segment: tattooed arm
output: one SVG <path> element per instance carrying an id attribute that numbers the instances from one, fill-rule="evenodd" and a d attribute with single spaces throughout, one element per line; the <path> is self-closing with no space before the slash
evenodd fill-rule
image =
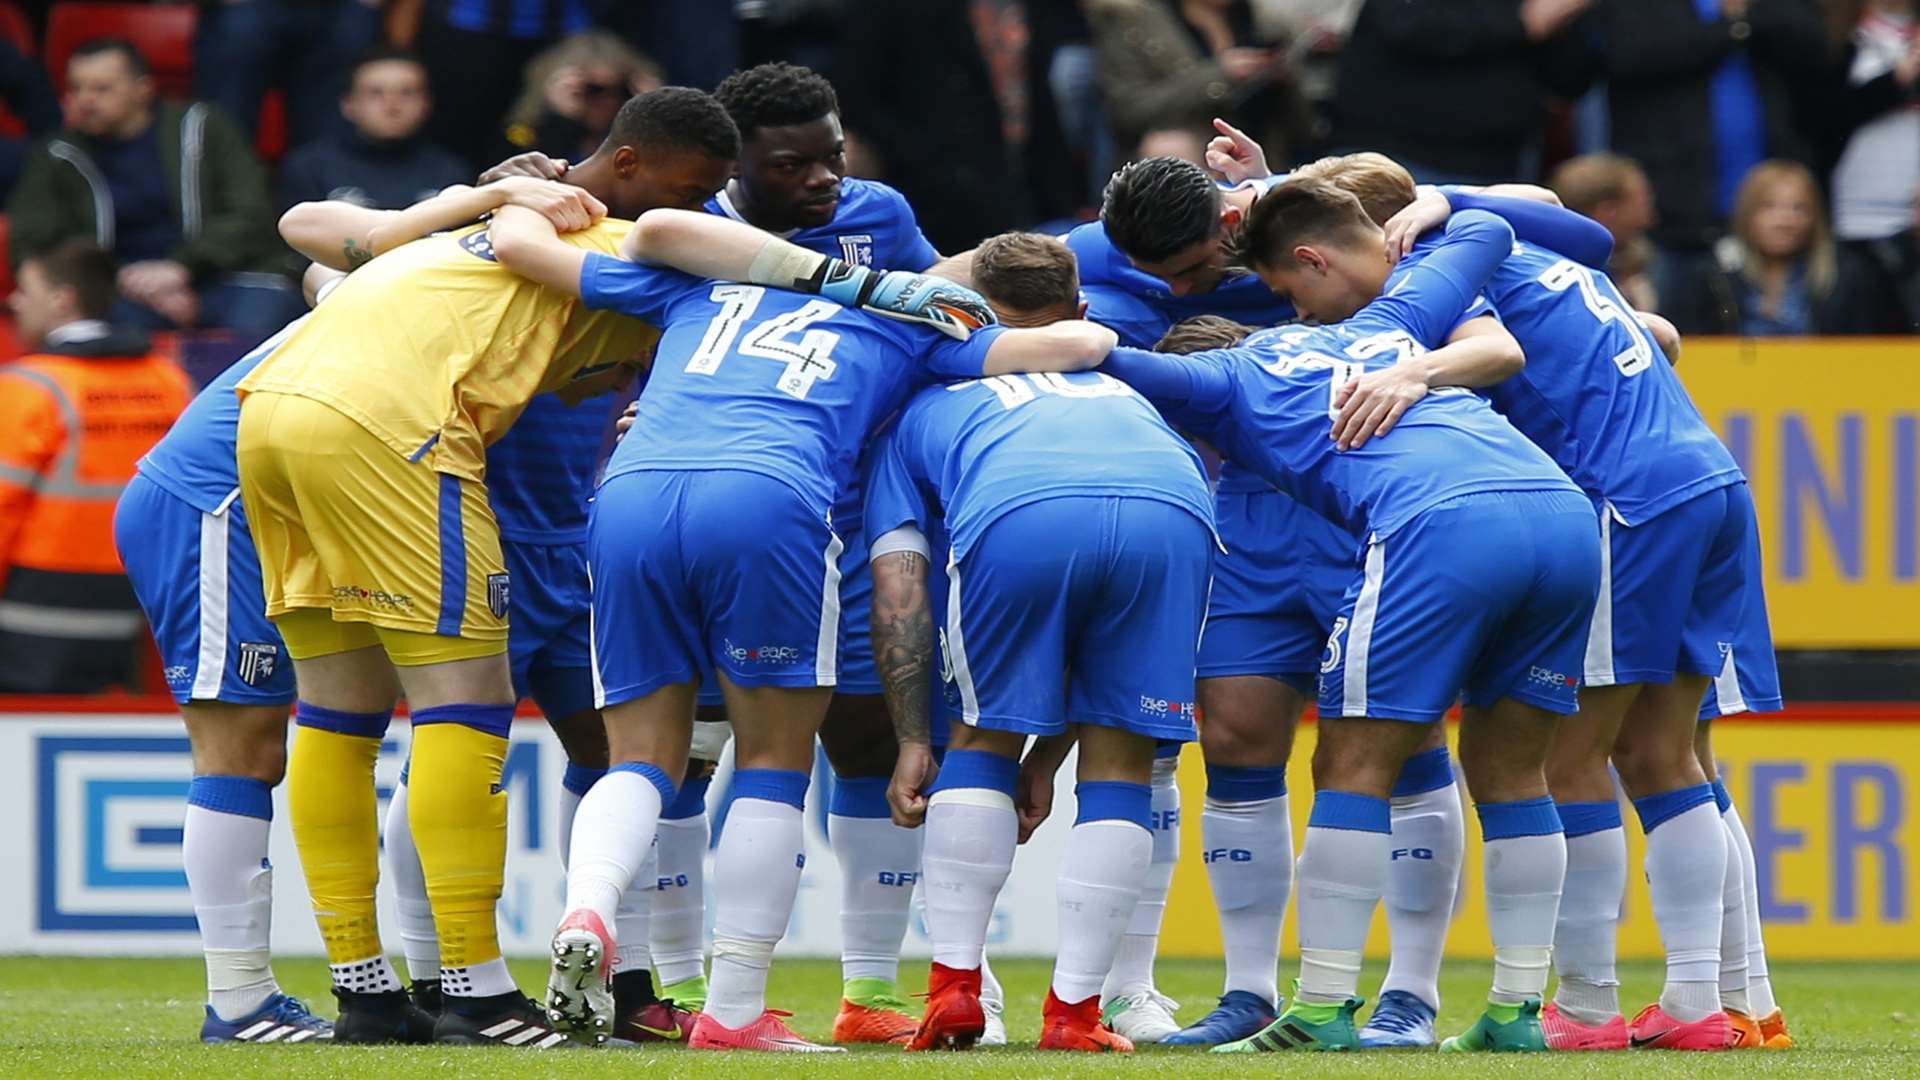
<path id="1" fill-rule="evenodd" d="M 881 555 L 872 562 L 873 591 L 871 632 L 873 648 L 888 708 L 900 744 L 899 757 L 887 792 L 894 823 L 903 827 L 918 827 L 924 820 L 927 805 L 926 792 L 936 773 L 931 751 L 929 705 L 933 651 L 932 615 L 927 585 L 929 561 L 926 555 L 914 550 L 898 550 Z"/>

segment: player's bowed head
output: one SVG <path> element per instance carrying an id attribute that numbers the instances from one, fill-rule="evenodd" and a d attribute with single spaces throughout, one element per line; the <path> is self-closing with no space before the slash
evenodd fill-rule
<path id="1" fill-rule="evenodd" d="M 1395 264 L 1387 257 L 1384 235 L 1355 196 L 1325 179 L 1309 178 L 1291 179 L 1273 187 L 1254 205 L 1237 239 L 1237 257 L 1277 294 L 1289 298 L 1304 319 L 1326 324 L 1342 321 L 1380 295 Z"/>

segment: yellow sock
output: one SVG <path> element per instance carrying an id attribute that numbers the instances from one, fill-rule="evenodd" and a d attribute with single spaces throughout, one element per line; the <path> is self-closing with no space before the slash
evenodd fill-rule
<path id="1" fill-rule="evenodd" d="M 500 785 L 508 743 L 503 733 L 512 713 L 512 706 L 451 705 L 416 712 L 409 782 L 409 821 L 421 860 L 440 945 L 442 970 L 471 968 L 501 958 L 497 937 L 496 906 L 502 890 L 507 834 L 507 798 Z"/>
<path id="2" fill-rule="evenodd" d="M 349 734 L 303 723 L 297 728 L 289 765 L 289 798 L 293 831 L 330 965 L 354 964 L 383 955 L 375 907 L 379 845 L 374 770 L 382 736 Z M 302 721 L 320 711 L 302 706 Z"/>

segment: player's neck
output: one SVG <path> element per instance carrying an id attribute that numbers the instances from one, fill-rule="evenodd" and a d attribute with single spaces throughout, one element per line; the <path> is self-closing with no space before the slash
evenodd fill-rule
<path id="1" fill-rule="evenodd" d="M 569 168 L 564 178 L 565 182 L 583 189 L 605 203 L 609 195 L 613 178 L 613 167 L 611 157 L 597 153 Z"/>
<path id="2" fill-rule="evenodd" d="M 722 193 L 727 202 L 738 216 L 748 224 L 775 235 L 784 237 L 799 230 L 800 226 L 797 222 L 783 221 L 755 203 L 745 187 L 737 177 L 729 180 Z"/>

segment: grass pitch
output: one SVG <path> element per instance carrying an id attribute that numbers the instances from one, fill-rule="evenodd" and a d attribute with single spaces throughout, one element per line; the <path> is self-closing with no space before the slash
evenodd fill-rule
<path id="1" fill-rule="evenodd" d="M 1099 1077 L 1286 1077 L 1385 1076 L 1394 1078 L 1511 1076 L 1740 1078 L 1816 1073 L 1839 1077 L 1920 1078 L 1920 972 L 1910 965 L 1788 964 L 1778 967 L 1775 980 L 1800 1048 L 1793 1051 L 1702 1054 L 1635 1052 L 1541 1056 L 1449 1055 L 1425 1052 L 1211 1056 L 1193 1050 L 1149 1047 L 1130 1057 L 1042 1053 L 1032 1050 L 1049 967 L 1045 962 L 1009 960 L 996 965 L 1009 996 L 1008 1019 L 1014 1046 L 965 1054 L 906 1054 L 884 1047 L 831 1056 L 710 1054 L 679 1049 L 533 1052 L 497 1049 L 199 1045 L 202 970 L 198 960 L 87 960 L 67 958 L 0 957 L 0 1077 L 216 1077 L 226 1080 L 311 1077 L 402 1078 L 423 1074 L 468 1077 L 674 1077 L 757 1078 L 870 1076 L 956 1078 Z M 796 1030 L 824 1038 L 839 1000 L 837 963 L 788 959 L 775 964 L 770 1003 L 793 1011 Z M 1181 1019 L 1202 1016 L 1218 992 L 1219 966 L 1212 961 L 1162 961 L 1158 971 L 1161 988 L 1182 1002 Z M 1486 989 L 1486 963 L 1451 963 L 1444 986 L 1443 1035 L 1470 1024 Z M 330 1013 L 324 970 L 316 960 L 285 959 L 277 967 L 289 989 Z M 1624 969 L 1624 1000 L 1630 1012 L 1658 993 L 1658 968 L 1632 964 Z M 515 972 L 526 989 L 544 984 L 544 966 L 520 961 Z M 1375 967 L 1362 983 L 1376 988 L 1380 972 Z M 910 961 L 905 969 L 920 976 L 924 964 Z"/>

